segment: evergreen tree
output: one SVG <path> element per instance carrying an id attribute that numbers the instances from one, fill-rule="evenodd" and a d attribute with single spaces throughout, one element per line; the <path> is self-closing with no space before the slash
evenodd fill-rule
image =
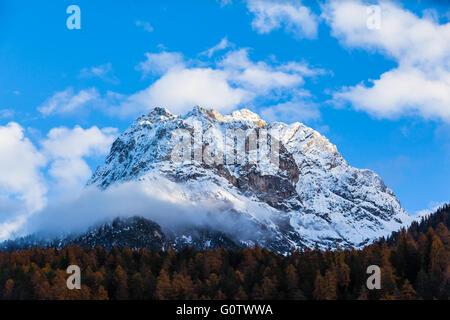
<path id="1" fill-rule="evenodd" d="M 415 300 L 417 296 L 416 293 L 416 292 L 408 280 L 406 279 L 402 287 L 399 297 L 400 300 Z"/>
<path id="2" fill-rule="evenodd" d="M 248 300 L 248 297 L 244 290 L 242 286 L 239 286 L 238 290 L 235 296 L 234 295 L 234 300 Z"/>
<path id="3" fill-rule="evenodd" d="M 127 275 L 123 269 L 119 264 L 114 271 L 113 280 L 113 285 L 115 289 L 114 292 L 114 298 L 118 300 L 124 300 L 129 298 L 128 292 Z"/>
<path id="4" fill-rule="evenodd" d="M 5 284 L 2 295 L 3 299 L 8 300 L 13 298 L 14 282 L 14 280 L 10 279 L 8 279 Z"/>
<path id="5" fill-rule="evenodd" d="M 159 300 L 170 300 L 175 298 L 175 293 L 172 287 L 170 279 L 165 269 L 162 269 L 157 279 L 156 289 L 155 294 L 155 298 Z"/>
<path id="6" fill-rule="evenodd" d="M 130 298 L 136 300 L 138 300 L 143 299 L 144 295 L 144 280 L 139 272 L 136 272 L 131 278 L 129 282 L 129 288 Z"/>
<path id="7" fill-rule="evenodd" d="M 313 296 L 315 300 L 326 300 L 327 294 L 327 285 L 326 281 L 322 275 L 321 274 L 319 270 L 318 269 L 314 285 L 314 289 Z"/>

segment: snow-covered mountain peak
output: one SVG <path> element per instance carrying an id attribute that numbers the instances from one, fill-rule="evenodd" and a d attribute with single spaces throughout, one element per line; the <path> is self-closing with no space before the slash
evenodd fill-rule
<path id="1" fill-rule="evenodd" d="M 213 109 L 207 109 L 197 106 L 183 116 L 173 115 L 165 108 L 156 108 L 146 115 L 139 117 L 113 144 L 103 166 L 99 167 L 88 183 L 104 189 L 113 184 L 129 181 L 139 181 L 144 184 L 159 185 L 175 184 L 177 203 L 191 203 L 201 201 L 221 203 L 220 209 L 212 210 L 210 217 L 213 221 L 220 216 L 219 232 L 228 214 L 230 223 L 237 219 L 247 221 L 248 225 L 242 224 L 241 228 L 256 230 L 249 237 L 236 236 L 239 241 L 250 244 L 256 242 L 280 251 L 288 251 L 292 248 L 319 246 L 324 248 L 347 247 L 359 247 L 406 225 L 411 221 L 411 217 L 404 211 L 393 193 L 375 172 L 351 167 L 338 152 L 336 146 L 316 131 L 298 122 L 289 125 L 278 122 L 267 123 L 256 114 L 245 108 L 224 116 Z M 230 129 L 240 129 L 246 133 L 242 136 L 228 136 Z M 182 151 L 185 157 L 181 161 L 175 157 Z M 280 144 L 274 149 L 274 141 Z M 251 137 L 258 139 L 252 144 Z"/>
<path id="2" fill-rule="evenodd" d="M 134 132 L 141 129 L 138 128 L 145 126 L 150 126 L 155 123 L 162 121 L 164 121 L 178 117 L 178 116 L 171 114 L 168 109 L 161 107 L 155 107 L 152 111 L 137 118 L 131 125 L 127 132 Z"/>
<path id="3" fill-rule="evenodd" d="M 316 150 L 319 152 L 338 153 L 337 147 L 333 144 L 324 136 L 313 129 L 308 127 L 301 123 L 297 122 L 289 125 L 278 122 L 274 122 L 269 125 L 269 128 L 277 132 L 277 135 L 281 142 L 286 145 L 292 145 L 299 152 L 305 153 L 309 151 Z"/>
<path id="4" fill-rule="evenodd" d="M 224 118 L 227 121 L 247 121 L 252 122 L 258 126 L 262 127 L 268 124 L 263 120 L 257 114 L 253 112 L 248 109 L 245 108 L 240 110 L 232 112 L 232 114 L 230 115 L 225 115 Z"/>
<path id="5" fill-rule="evenodd" d="M 246 108 L 234 111 L 230 114 L 223 115 L 215 109 L 210 109 L 199 106 L 195 106 L 193 109 L 183 116 L 183 119 L 188 119 L 194 117 L 206 118 L 213 121 L 224 122 L 247 122 L 255 124 L 260 128 L 268 124 L 263 120 L 255 113 Z"/>

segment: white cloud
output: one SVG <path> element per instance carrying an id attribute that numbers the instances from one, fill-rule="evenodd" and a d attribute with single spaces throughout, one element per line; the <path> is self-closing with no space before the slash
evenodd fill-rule
<path id="1" fill-rule="evenodd" d="M 10 220 L 5 221 L 0 223 L 0 241 L 3 241 L 20 235 L 17 233 L 20 229 L 25 227 L 27 220 L 27 215 L 25 214 L 21 214 L 23 215 L 18 215 L 14 217 Z"/>
<path id="2" fill-rule="evenodd" d="M 93 157 L 106 154 L 113 140 L 117 134 L 117 129 L 107 128 L 100 129 L 96 127 L 85 129 L 77 126 L 72 129 L 61 127 L 50 130 L 46 138 L 40 141 L 40 148 L 36 147 L 29 139 L 25 137 L 24 130 L 19 124 L 12 122 L 5 126 L 0 126 L 0 241 L 10 237 L 20 231 L 29 218 L 45 208 L 48 202 L 57 202 L 62 200 L 62 196 L 74 196 L 80 193 L 92 173 L 86 160 Z M 49 175 L 52 179 L 45 179 Z"/>
<path id="3" fill-rule="evenodd" d="M 248 10 L 254 14 L 254 18 L 252 22 L 252 26 L 258 33 L 265 34 L 277 29 L 284 27 L 285 30 L 294 34 L 298 38 L 314 38 L 317 36 L 318 22 L 319 18 L 307 7 L 302 5 L 300 1 L 284 1 L 262 0 L 248 0 L 247 3 Z"/>
<path id="4" fill-rule="evenodd" d="M 441 70 L 437 73 L 424 71 L 419 68 L 409 67 L 400 67 L 380 75 L 382 76 L 377 80 L 372 80 L 373 86 L 367 87 L 362 84 L 349 88 L 345 88 L 340 92 L 335 94 L 334 98 L 338 100 L 350 101 L 356 110 L 364 110 L 375 116 L 390 118 L 399 116 L 403 114 L 417 114 L 426 118 L 442 118 L 443 120 L 450 121 L 450 74 Z"/>
<path id="5" fill-rule="evenodd" d="M 200 53 L 200 55 L 205 55 L 209 57 L 210 58 L 217 52 L 233 46 L 233 45 L 231 42 L 230 43 L 226 37 L 224 38 L 222 38 L 220 42 L 211 48 L 205 51 Z"/>
<path id="6" fill-rule="evenodd" d="M 182 54 L 174 52 L 164 52 L 160 53 L 145 53 L 146 59 L 144 62 L 139 63 L 136 69 L 142 72 L 144 76 L 148 74 L 160 75 L 166 73 L 168 70 L 177 68 L 180 69 L 185 67 L 184 59 Z"/>
<path id="7" fill-rule="evenodd" d="M 200 105 L 213 107 L 219 110 L 229 110 L 242 103 L 247 101 L 250 94 L 239 88 L 232 88 L 227 81 L 227 75 L 224 71 L 207 68 L 186 68 L 182 69 L 171 69 L 149 87 L 139 92 L 128 97 L 115 111 L 122 115 L 133 114 L 150 110 L 156 106 L 164 106 L 169 108 L 172 112 L 179 113 L 189 110 L 196 105 Z"/>
<path id="8" fill-rule="evenodd" d="M 253 63 L 248 57 L 248 51 L 244 49 L 239 50 L 228 53 L 220 64 L 229 74 L 229 78 L 232 82 L 240 85 L 251 92 L 256 92 L 262 94 L 274 89 L 286 88 L 290 88 L 298 86 L 304 83 L 302 74 L 294 70 L 287 70 L 285 64 L 278 67 L 271 66 L 264 62 Z"/>
<path id="9" fill-rule="evenodd" d="M 0 192 L 9 196 L 16 197 L 20 200 L 24 201 L 28 210 L 32 212 L 41 209 L 46 203 L 45 195 L 47 190 L 41 174 L 40 170 L 46 163 L 46 159 L 24 135 L 24 130 L 19 124 L 12 122 L 4 126 L 0 126 Z"/>
<path id="10" fill-rule="evenodd" d="M 162 75 L 147 88 L 124 98 L 117 106 L 112 108 L 111 113 L 126 116 L 146 112 L 156 106 L 163 106 L 175 113 L 182 113 L 197 105 L 209 107 L 226 112 L 244 104 L 248 104 L 260 97 L 272 98 L 279 94 L 297 94 L 295 89 L 304 84 L 304 77 L 319 74 L 319 70 L 310 68 L 304 63 L 291 62 L 273 65 L 262 61 L 254 62 L 250 60 L 247 49 L 229 51 L 215 63 L 210 65 L 193 61 L 187 64 L 181 54 L 165 52 L 161 53 L 146 53 L 147 60 L 136 67 L 145 73 L 151 72 Z"/>
<path id="11" fill-rule="evenodd" d="M 37 110 L 46 116 L 54 114 L 69 114 L 78 111 L 89 103 L 95 102 L 100 96 L 97 89 L 93 88 L 85 90 L 81 90 L 77 93 L 74 92 L 73 88 L 67 88 L 66 90 L 56 93 L 51 97 L 44 102 Z"/>
<path id="12" fill-rule="evenodd" d="M 108 82 L 115 84 L 119 83 L 119 80 L 115 77 L 113 73 L 112 65 L 111 63 L 107 63 L 99 66 L 89 68 L 85 68 L 80 71 L 80 77 L 83 78 L 92 78 L 96 77 Z"/>
<path id="13" fill-rule="evenodd" d="M 304 91 L 298 93 L 293 99 L 289 101 L 276 104 L 262 109 L 260 112 L 261 117 L 266 120 L 271 121 L 282 121 L 287 123 L 296 122 L 306 122 L 312 120 L 318 120 L 321 116 L 318 105 L 312 101 L 309 93 Z"/>
<path id="14" fill-rule="evenodd" d="M 49 174 L 55 179 L 59 190 L 75 192 L 80 191 L 92 174 L 92 173 L 84 158 L 107 154 L 111 145 L 117 134 L 117 129 L 109 128 L 100 129 L 96 126 L 86 129 L 77 126 L 72 129 L 64 127 L 51 129 L 45 140 L 41 141 L 42 147 L 42 151 L 51 162 L 49 170 Z"/>
<path id="15" fill-rule="evenodd" d="M 326 70 L 318 68 L 313 68 L 306 63 L 304 62 L 291 62 L 281 65 L 279 69 L 283 71 L 294 72 L 295 72 L 305 77 L 312 77 L 320 75 L 324 75 L 328 73 Z"/>
<path id="16" fill-rule="evenodd" d="M 405 114 L 414 114 L 429 118 L 439 118 L 450 122 L 450 23 L 441 25 L 427 14 L 422 18 L 389 2 L 381 2 L 381 23 L 379 29 L 368 29 L 367 24 L 367 7 L 362 1 L 333 1 L 324 6 L 324 16 L 332 28 L 332 34 L 340 40 L 345 46 L 361 48 L 372 51 L 377 51 L 398 62 L 397 67 L 382 74 L 379 79 L 369 80 L 372 85 L 359 84 L 355 86 L 344 88 L 341 92 L 335 93 L 334 98 L 339 103 L 350 102 L 354 108 L 366 111 L 376 116 L 390 118 Z"/>
<path id="17" fill-rule="evenodd" d="M 188 228 L 192 226 L 198 226 L 216 228 L 220 225 L 220 230 L 234 235 L 239 234 L 243 237 L 249 237 L 253 239 L 256 230 L 250 218 L 245 216 L 237 217 L 233 214 L 234 206 L 230 201 L 197 199 L 193 201 L 185 199 L 186 187 L 161 177 L 151 183 L 142 183 L 138 181 L 131 181 L 113 185 L 103 191 L 93 186 L 88 186 L 80 194 L 60 203 L 53 203 L 37 215 L 33 216 L 28 222 L 26 227 L 28 232 L 38 232 L 47 236 L 58 235 L 64 232 L 71 233 L 84 232 L 91 226 L 111 220 L 117 217 L 143 216 L 156 222 L 164 228 Z M 265 213 L 262 209 L 254 208 L 253 214 Z M 219 212 L 222 214 L 213 214 Z"/>
<path id="18" fill-rule="evenodd" d="M 72 191 L 80 191 L 81 189 L 86 183 L 92 174 L 92 172 L 89 167 L 85 160 L 81 158 L 60 158 L 53 161 L 49 170 L 49 174 L 55 179 L 60 187 L 57 194 L 61 194 L 69 190 Z"/>
<path id="19" fill-rule="evenodd" d="M 99 129 L 98 127 L 94 126 L 88 129 L 84 129 L 79 126 L 76 126 L 72 129 L 64 127 L 54 128 L 50 130 L 46 138 L 42 143 L 44 151 L 52 158 L 68 158 L 88 156 L 99 154 L 104 154 L 108 152 L 111 143 L 117 133 L 117 130 L 113 128 L 109 128 Z"/>

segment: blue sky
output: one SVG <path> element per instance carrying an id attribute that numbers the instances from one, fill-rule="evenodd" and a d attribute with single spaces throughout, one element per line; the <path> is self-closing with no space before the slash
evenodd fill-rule
<path id="1" fill-rule="evenodd" d="M 0 163 L 6 176 L 0 180 L 0 205 L 5 210 L 20 207 L 16 202 L 25 202 L 28 211 L 39 210 L 71 188 L 81 188 L 85 180 L 102 160 L 113 138 L 129 126 L 132 120 L 155 105 L 163 105 L 175 113 L 184 113 L 190 104 L 197 103 L 226 112 L 245 107 L 259 113 L 268 120 L 305 123 L 329 138 L 352 166 L 375 170 L 394 191 L 406 210 L 410 213 L 450 200 L 450 97 L 450 6 L 443 1 L 352 2 L 346 7 L 346 1 L 141 1 L 106 1 L 100 0 L 42 1 L 2 0 L 0 7 L 0 140 L 10 139 L 11 146 L 1 148 L 0 153 L 9 154 Z M 69 30 L 66 25 L 68 5 L 77 4 L 81 10 L 81 30 Z M 365 23 L 369 17 L 366 8 L 370 5 L 380 5 L 381 19 L 379 29 L 369 29 Z M 183 89 L 188 78 L 193 95 Z"/>

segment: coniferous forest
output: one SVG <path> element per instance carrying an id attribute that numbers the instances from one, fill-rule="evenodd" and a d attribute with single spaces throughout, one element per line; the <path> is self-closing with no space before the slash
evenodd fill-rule
<path id="1" fill-rule="evenodd" d="M 83 249 L 77 246 L 68 246 L 62 249 L 50 249 L 36 248 L 11 252 L 0 252 L 0 299 L 94 299 L 98 300 L 151 299 L 222 299 L 251 300 L 267 299 L 328 300 L 340 299 L 345 300 L 396 300 L 431 299 L 448 300 L 450 296 L 450 206 L 446 205 L 419 223 L 413 223 L 408 230 L 402 230 L 361 250 L 345 250 L 325 251 L 306 249 L 283 256 L 259 247 L 248 248 L 237 251 L 224 249 L 199 251 L 187 248 L 177 252 L 171 249 L 165 252 L 144 249 L 116 248 L 108 251 L 100 247 Z M 68 290 L 66 284 L 67 277 L 66 268 L 72 264 L 80 265 L 82 277 L 82 290 Z M 381 270 L 381 289 L 368 290 L 366 286 L 366 268 L 370 265 L 378 265 Z"/>

